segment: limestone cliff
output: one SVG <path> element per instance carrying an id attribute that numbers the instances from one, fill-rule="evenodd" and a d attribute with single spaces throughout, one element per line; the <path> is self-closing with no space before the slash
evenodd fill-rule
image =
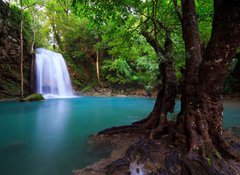
<path id="1" fill-rule="evenodd" d="M 14 20 L 14 15 L 8 6 L 1 0 L 0 1 L 0 98 L 11 97 L 17 97 L 20 93 L 20 70 L 19 66 L 20 52 L 20 24 Z M 24 42 L 24 93 L 29 95 L 31 85 L 30 81 L 31 73 L 31 55 L 29 54 L 29 50 L 27 46 L 26 42 Z"/>

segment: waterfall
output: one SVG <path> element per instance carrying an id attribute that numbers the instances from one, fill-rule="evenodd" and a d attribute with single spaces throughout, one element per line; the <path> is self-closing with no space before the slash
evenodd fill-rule
<path id="1" fill-rule="evenodd" d="M 58 53 L 48 50 L 42 48 L 38 48 L 37 50 L 36 48 L 36 58 L 35 65 L 36 69 L 35 73 L 36 79 L 36 89 L 37 93 L 39 93 L 43 94 L 45 98 L 56 98 L 54 97 L 61 98 L 70 97 L 74 96 L 70 78 L 67 68 L 66 64 L 63 57 L 60 53 Z"/>

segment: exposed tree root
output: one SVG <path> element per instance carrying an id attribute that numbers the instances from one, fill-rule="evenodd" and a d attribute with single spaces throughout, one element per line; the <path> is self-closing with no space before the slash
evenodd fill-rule
<path id="1" fill-rule="evenodd" d="M 229 156 L 222 150 L 214 144 L 203 147 L 204 151 L 189 151 L 186 144 L 176 144 L 176 138 L 174 132 L 169 132 L 169 134 L 162 135 L 161 139 L 155 140 L 150 139 L 147 135 L 141 134 L 120 133 L 113 135 L 98 135 L 94 137 L 103 140 L 111 140 L 115 146 L 113 146 L 113 152 L 110 157 L 111 158 L 104 159 L 82 170 L 76 172 L 76 175 L 112 175 L 117 175 L 130 174 L 130 166 L 133 164 L 142 166 L 142 171 L 147 174 L 174 175 L 238 175 L 240 172 L 240 163 L 239 159 L 240 145 L 240 137 L 236 136 L 229 132 L 224 132 L 222 138 L 225 139 L 228 144 L 232 146 L 231 150 L 235 148 L 236 158 Z M 139 172 L 139 167 L 136 167 L 136 172 Z M 125 141 L 127 143 L 123 146 Z M 119 154 L 115 155 L 117 151 Z M 120 139 L 124 137 L 124 140 Z"/>
<path id="2" fill-rule="evenodd" d="M 221 137 L 217 137 L 219 138 L 214 140 L 217 140 L 215 142 L 216 148 L 220 151 L 224 158 L 229 159 L 235 159 L 239 161 L 240 161 L 240 147 L 239 136 L 233 135 L 229 132 L 225 132 Z M 215 139 L 211 139 L 213 140 Z"/>
<path id="3" fill-rule="evenodd" d="M 122 126 L 109 128 L 99 132 L 98 135 L 112 135 L 122 133 L 141 133 L 145 130 L 144 129 L 143 125 L 125 125 L 127 126 Z"/>

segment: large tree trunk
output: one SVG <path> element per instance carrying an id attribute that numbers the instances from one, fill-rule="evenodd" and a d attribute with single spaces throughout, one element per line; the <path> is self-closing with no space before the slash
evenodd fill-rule
<path id="1" fill-rule="evenodd" d="M 206 175 L 204 174 L 238 175 L 240 171 L 240 139 L 226 132 L 222 128 L 223 106 L 222 92 L 224 79 L 228 71 L 229 64 L 232 58 L 235 54 L 240 42 L 240 0 L 214 0 L 214 15 L 211 38 L 205 50 L 202 55 L 195 4 L 195 0 L 182 0 L 182 10 L 181 19 L 186 52 L 186 69 L 181 101 L 181 110 L 177 118 L 177 128 L 172 128 L 176 133 L 169 133 L 161 139 L 154 142 L 145 137 L 141 137 L 140 141 L 130 146 L 124 157 L 113 162 L 109 165 L 105 167 L 105 174 L 113 174 L 113 172 L 122 172 L 118 174 L 127 174 L 127 170 L 123 173 L 123 168 L 128 169 L 130 163 L 135 162 L 145 164 L 144 168 L 148 169 L 150 174 L 167 174 Z M 153 110 L 147 119 L 135 123 L 132 127 L 143 124 L 153 130 L 153 135 L 159 134 L 166 122 L 166 113 L 170 111 L 173 102 L 169 102 L 168 97 L 171 101 L 174 94 L 172 90 L 175 86 L 171 86 L 174 79 L 171 75 L 175 71 L 171 70 L 172 62 L 160 63 L 163 77 L 161 78 L 165 85 L 161 87 Z M 171 48 L 166 41 L 165 50 Z M 148 42 L 154 45 L 155 42 Z"/>
<path id="2" fill-rule="evenodd" d="M 186 68 L 184 78 L 181 101 L 181 111 L 177 119 L 178 129 L 177 136 L 181 141 L 185 142 L 186 134 L 190 136 L 191 141 L 188 142 L 192 145 L 189 145 L 191 150 L 194 147 L 197 141 L 197 137 L 196 128 L 197 128 L 195 118 L 195 109 L 193 108 L 193 104 L 196 100 L 197 95 L 198 97 L 196 86 L 197 88 L 199 84 L 198 77 L 199 66 L 202 60 L 201 47 L 201 43 L 198 28 L 197 18 L 195 4 L 194 0 L 182 0 L 182 21 L 181 19 L 182 27 L 183 37 L 185 45 L 186 61 Z M 186 133 L 185 126 L 187 129 L 188 133 Z M 186 125 L 187 122 L 190 125 Z"/>
<path id="3" fill-rule="evenodd" d="M 186 70 L 184 88 L 181 101 L 182 105 L 181 111 L 178 117 L 178 138 L 181 138 L 183 142 L 187 142 L 189 146 L 189 152 L 191 156 L 195 153 L 200 153 L 204 154 L 210 150 L 217 150 L 228 157 L 230 156 L 239 159 L 239 152 L 224 141 L 223 136 L 222 122 L 223 112 L 223 103 L 222 92 L 224 79 L 228 71 L 228 67 L 231 60 L 235 54 L 240 41 L 240 2 L 235 0 L 228 1 L 230 0 L 215 1 L 214 6 L 215 7 L 212 33 L 210 41 L 204 53 L 203 58 L 201 55 L 199 36 L 197 28 L 197 22 L 195 10 L 194 0 L 182 0 L 183 16 L 183 32 L 187 56 L 186 65 L 187 65 Z M 179 137 L 179 133 L 185 136 L 184 138 Z"/>
<path id="4" fill-rule="evenodd" d="M 211 134 L 222 134 L 222 114 L 223 110 L 222 99 L 222 90 L 224 78 L 228 70 L 229 63 L 236 52 L 240 39 L 239 29 L 240 31 L 240 15 L 238 11 L 240 9 L 239 2 L 235 1 L 229 1 L 225 0 L 220 2 L 215 2 L 215 9 L 212 34 L 210 41 L 204 53 L 203 60 L 200 66 L 201 56 L 201 51 L 198 31 L 196 26 L 197 22 L 195 10 L 194 0 L 187 1 L 182 0 L 183 12 L 183 31 L 187 55 L 191 57 L 186 60 L 187 65 L 185 79 L 185 83 L 182 98 L 182 110 L 178 118 L 178 121 L 182 132 L 182 126 L 184 126 L 189 133 L 191 145 L 190 149 L 195 148 L 199 141 L 197 135 L 201 135 L 203 139 L 209 139 L 208 129 Z M 192 10 L 192 14 L 186 12 Z M 187 25 L 185 21 L 191 21 Z M 235 4 L 232 2 L 238 2 Z"/>
<path id="5" fill-rule="evenodd" d="M 215 0 L 214 6 L 215 10 L 213 24 L 212 35 L 209 43 L 204 54 L 203 61 L 200 67 L 199 76 L 199 81 L 201 82 L 201 86 L 199 88 L 199 97 L 204 105 L 202 106 L 203 116 L 205 113 L 205 120 L 207 121 L 209 130 L 210 138 L 215 145 L 222 153 L 227 152 L 229 157 L 230 156 L 240 159 L 239 152 L 237 153 L 229 147 L 226 144 L 222 137 L 223 133 L 222 125 L 223 111 L 223 99 L 222 95 L 224 79 L 228 72 L 228 68 L 234 55 L 235 55 L 240 42 L 240 2 L 236 0 L 223 0 L 220 2 Z"/>

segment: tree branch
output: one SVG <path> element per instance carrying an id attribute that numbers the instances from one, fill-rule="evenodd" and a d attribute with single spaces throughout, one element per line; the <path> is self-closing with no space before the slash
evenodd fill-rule
<path id="1" fill-rule="evenodd" d="M 38 3 L 34 3 L 30 5 L 23 8 L 21 9 L 24 10 L 36 5 Z"/>
<path id="2" fill-rule="evenodd" d="M 159 56 L 159 53 L 164 54 L 165 54 L 165 52 L 163 48 L 161 48 L 155 38 L 152 37 L 149 32 L 146 31 L 142 31 L 141 34 L 145 37 L 147 41 L 154 49 L 157 55 Z"/>
<path id="3" fill-rule="evenodd" d="M 130 34 L 134 33 L 136 30 L 144 24 L 146 24 L 149 19 L 148 17 L 147 19 L 142 22 L 134 29 L 130 32 Z"/>
<path id="4" fill-rule="evenodd" d="M 173 5 L 174 3 L 175 10 L 178 16 L 180 21 L 182 21 L 182 13 L 180 11 L 179 7 L 177 3 L 177 0 L 173 0 Z"/>

